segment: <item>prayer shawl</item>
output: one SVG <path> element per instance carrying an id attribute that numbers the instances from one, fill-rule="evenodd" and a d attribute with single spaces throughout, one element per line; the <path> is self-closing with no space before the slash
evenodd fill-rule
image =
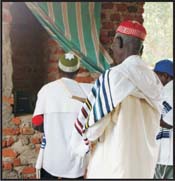
<path id="1" fill-rule="evenodd" d="M 164 165 L 173 165 L 173 128 L 169 129 L 162 127 L 161 126 L 159 132 L 156 137 L 158 143 L 160 144 L 159 155 L 158 159 L 157 164 Z M 163 89 L 163 95 L 162 108 L 162 112 L 161 117 L 164 122 L 172 126 L 173 126 L 173 81 L 171 81 L 165 85 Z"/>
<path id="2" fill-rule="evenodd" d="M 159 139 L 166 138 L 170 138 L 170 130 L 166 128 L 162 128 L 161 126 L 160 131 L 156 137 L 157 141 Z M 171 112 L 172 108 L 171 106 L 167 101 L 163 101 L 162 105 L 163 103 L 162 116 L 161 114 L 162 119 L 166 116 L 167 112 L 168 114 L 170 110 Z"/>
<path id="3" fill-rule="evenodd" d="M 125 59 L 123 63 L 108 70 L 97 79 L 86 101 L 83 105 L 76 121 L 75 122 L 75 127 L 78 132 L 82 136 L 85 143 L 85 149 L 81 149 L 80 151 L 85 150 L 86 154 L 89 150 L 89 142 L 87 138 L 85 133 L 87 129 L 95 124 L 99 121 L 114 109 L 121 101 L 129 95 L 137 94 L 137 97 L 144 95 L 144 97 L 147 101 L 152 106 L 160 112 L 160 106 L 162 85 L 159 79 L 153 71 L 141 60 L 140 56 L 133 55 Z M 118 80 L 116 79 L 117 73 L 121 73 L 124 78 L 117 82 L 114 80 Z M 80 155 L 84 155 L 81 152 Z"/>
<path id="4" fill-rule="evenodd" d="M 172 81 L 168 83 L 164 88 L 164 101 L 162 103 L 163 108 L 162 106 L 162 108 L 161 119 L 166 120 L 166 116 L 168 115 L 169 116 L 172 112 L 173 109 L 172 104 L 173 106 L 172 97 L 172 91 L 173 87 L 172 89 L 173 85 L 172 87 Z M 156 138 L 158 140 L 164 138 L 170 138 L 170 129 L 160 127 L 160 130 Z M 168 120 L 170 120 L 173 118 L 171 117 L 170 116 Z M 171 125 L 171 121 L 170 124 L 168 121 L 168 125 L 169 124 Z"/>

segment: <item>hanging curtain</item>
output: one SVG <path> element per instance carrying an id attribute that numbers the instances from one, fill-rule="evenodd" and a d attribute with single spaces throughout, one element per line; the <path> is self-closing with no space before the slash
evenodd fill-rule
<path id="1" fill-rule="evenodd" d="M 27 6 L 42 25 L 51 36 L 54 39 L 58 42 L 65 52 L 72 51 L 78 56 L 80 57 L 82 63 L 89 71 L 94 72 L 103 72 L 109 68 L 109 63 L 112 63 L 112 59 L 107 52 L 99 42 L 100 20 L 101 2 L 24 2 Z"/>

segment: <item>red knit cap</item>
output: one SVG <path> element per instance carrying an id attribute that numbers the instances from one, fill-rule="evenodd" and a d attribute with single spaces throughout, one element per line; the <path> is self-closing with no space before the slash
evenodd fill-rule
<path id="1" fill-rule="evenodd" d="M 116 31 L 117 32 L 131 36 L 133 36 L 141 39 L 144 40 L 146 35 L 146 31 L 144 27 L 138 22 L 137 21 L 133 21 L 127 20 L 129 21 L 125 21 L 121 22 Z"/>

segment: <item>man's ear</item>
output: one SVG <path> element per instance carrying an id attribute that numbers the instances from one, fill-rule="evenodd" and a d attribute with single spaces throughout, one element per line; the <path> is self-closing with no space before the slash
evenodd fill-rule
<path id="1" fill-rule="evenodd" d="M 163 73 L 163 75 L 166 79 L 167 81 L 169 79 L 169 75 L 167 73 Z"/>
<path id="2" fill-rule="evenodd" d="M 140 56 L 142 56 L 144 47 L 144 45 L 142 45 L 139 51 Z"/>
<path id="3" fill-rule="evenodd" d="M 122 48 L 123 48 L 123 41 L 122 37 L 118 36 L 117 38 L 119 42 L 119 47 Z"/>

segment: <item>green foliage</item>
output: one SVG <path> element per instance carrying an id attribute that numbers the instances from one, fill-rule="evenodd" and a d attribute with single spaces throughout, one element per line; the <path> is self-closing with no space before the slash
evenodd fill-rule
<path id="1" fill-rule="evenodd" d="M 143 16 L 144 20 L 144 25 L 147 31 L 147 35 L 144 43 L 144 47 L 143 58 L 149 65 L 154 66 L 155 62 L 156 62 L 161 59 L 168 58 L 172 58 L 173 56 L 173 3 L 171 2 L 146 2 L 144 6 L 144 12 Z"/>

